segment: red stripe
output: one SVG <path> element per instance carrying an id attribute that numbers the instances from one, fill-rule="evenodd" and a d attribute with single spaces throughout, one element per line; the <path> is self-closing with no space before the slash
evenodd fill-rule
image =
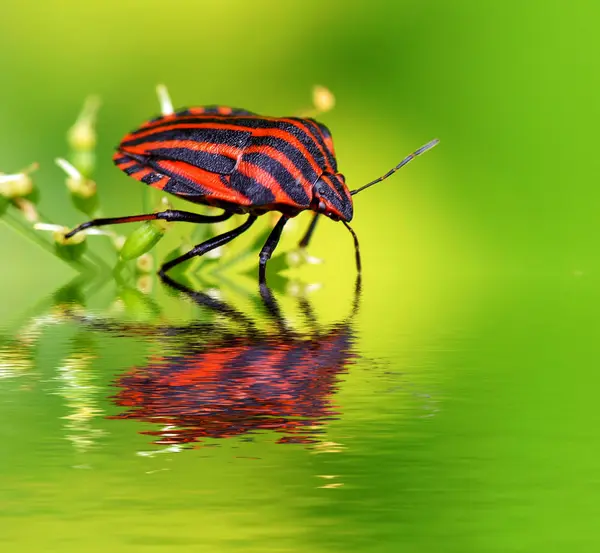
<path id="1" fill-rule="evenodd" d="M 313 135 L 320 137 L 323 141 L 325 148 L 325 161 L 328 168 L 330 172 L 336 172 L 336 168 L 334 168 L 332 163 L 329 160 L 329 156 L 335 160 L 335 154 L 332 140 L 331 135 L 326 136 L 321 127 L 316 121 L 306 120 L 307 124 L 313 129 Z"/>
<path id="2" fill-rule="evenodd" d="M 179 175 L 200 185 L 208 189 L 211 195 L 220 200 L 237 204 L 243 206 L 248 206 L 252 203 L 246 196 L 222 183 L 221 179 L 221 175 L 201 169 L 183 162 L 167 160 L 160 160 L 156 165 L 176 178 Z"/>
<path id="3" fill-rule="evenodd" d="M 163 176 L 160 180 L 153 183 L 150 186 L 154 188 L 159 190 L 163 190 L 170 180 L 170 177 L 166 176 Z"/>
<path id="4" fill-rule="evenodd" d="M 170 140 L 166 141 L 144 143 L 136 145 L 120 147 L 121 151 L 145 155 L 149 150 L 156 149 L 184 148 L 189 150 L 217 154 L 225 156 L 235 160 L 242 154 L 242 148 L 225 144 L 217 144 L 209 142 L 199 142 L 191 140 Z"/>
<path id="5" fill-rule="evenodd" d="M 160 132 L 181 129 L 203 129 L 212 128 L 222 130 L 240 130 L 252 132 L 252 136 L 271 136 L 285 140 L 301 152 L 308 161 L 317 175 L 322 174 L 322 169 L 315 160 L 313 155 L 306 149 L 305 145 L 292 134 L 286 131 L 280 129 L 268 128 L 254 128 L 232 123 L 214 124 L 216 123 L 180 123 L 174 122 L 173 125 L 166 125 L 155 130 L 151 128 L 145 129 L 141 132 L 130 133 L 123 138 L 122 143 L 127 141 L 151 136 L 156 132 Z M 301 128 L 306 134 L 306 130 L 298 125 L 294 124 L 295 128 Z M 296 123 L 292 120 L 284 120 L 292 123 Z M 315 144 L 319 147 L 318 142 L 314 140 Z M 319 150 L 324 154 L 322 148 Z M 310 137 L 313 134 L 307 133 Z M 245 116 L 244 119 L 250 118 Z"/>
<path id="6" fill-rule="evenodd" d="M 321 180 L 325 181 L 328 185 L 331 190 L 342 200 L 346 199 L 344 198 L 343 198 L 334 185 L 332 180 L 330 176 L 324 175 L 321 178 Z"/>
<path id="7" fill-rule="evenodd" d="M 321 153 L 326 167 L 329 172 L 334 172 L 333 168 L 329 162 L 327 158 L 327 154 L 315 136 L 313 130 L 307 123 L 303 123 L 297 120 L 291 119 L 283 119 L 281 120 L 293 125 L 303 131 L 307 134 L 312 137 L 315 144 Z"/>
<path id="8" fill-rule="evenodd" d="M 281 164 L 297 181 L 301 183 L 308 196 L 311 197 L 312 193 L 312 187 L 313 183 L 309 182 L 304 175 L 291 161 L 287 156 L 278 150 L 269 146 L 263 145 L 249 146 L 244 150 L 244 154 L 253 153 L 262 153 L 267 155 Z"/>
<path id="9" fill-rule="evenodd" d="M 273 193 L 276 203 L 295 206 L 296 207 L 296 203 L 292 201 L 282 188 L 278 180 L 276 179 L 267 171 L 254 164 L 247 161 L 241 160 L 237 168 L 238 171 L 243 175 L 254 179 L 267 188 Z"/>
<path id="10" fill-rule="evenodd" d="M 220 381 L 219 374 L 227 369 L 235 358 L 245 351 L 245 347 L 235 347 L 222 350 L 209 352 L 199 359 L 191 359 L 191 362 L 186 362 L 186 370 L 181 371 L 173 375 L 168 375 L 159 380 L 162 383 L 171 386 L 187 386 L 196 385 Z"/>
<path id="11" fill-rule="evenodd" d="M 189 108 L 189 115 L 169 115 L 157 120 L 148 122 L 141 126 L 139 130 L 131 132 L 124 140 L 131 138 L 136 138 L 145 135 L 143 133 L 151 130 L 155 127 L 159 129 L 171 130 L 173 127 L 169 125 L 162 127 L 162 124 L 171 120 L 177 125 L 178 120 L 182 118 L 186 118 L 190 116 L 199 116 L 200 120 L 203 117 L 213 119 L 217 119 L 221 118 L 225 121 L 230 120 L 234 120 L 238 117 L 244 119 L 269 120 L 274 120 L 274 118 L 256 115 L 245 115 L 241 116 L 235 115 L 222 115 L 218 113 L 206 113 L 204 108 Z M 208 125 L 209 127 L 215 125 L 217 129 L 219 124 L 211 123 L 193 123 L 189 122 L 180 122 L 179 125 L 186 125 L 191 124 L 193 129 L 195 125 Z M 239 125 L 235 125 L 234 130 L 242 127 Z M 194 110 L 202 110 L 198 112 Z"/>
<path id="12" fill-rule="evenodd" d="M 326 135 L 322 132 L 321 131 L 321 135 L 327 147 L 330 151 L 333 157 L 335 157 L 335 152 L 332 137 Z"/>
<path id="13" fill-rule="evenodd" d="M 153 169 L 149 168 L 150 167 L 146 167 L 127 176 L 134 176 L 137 180 L 141 180 L 141 179 L 149 174 L 154 172 Z"/>
<path id="14" fill-rule="evenodd" d="M 134 165 L 138 164 L 138 161 L 133 159 L 129 161 L 128 161 L 125 163 L 118 165 L 118 168 L 122 170 L 124 170 Z"/>
<path id="15" fill-rule="evenodd" d="M 284 140 L 300 151 L 310 164 L 314 172 L 318 175 L 322 174 L 322 169 L 318 164 L 311 153 L 307 149 L 303 143 L 291 133 L 278 129 L 253 129 L 253 136 L 270 136 Z"/>

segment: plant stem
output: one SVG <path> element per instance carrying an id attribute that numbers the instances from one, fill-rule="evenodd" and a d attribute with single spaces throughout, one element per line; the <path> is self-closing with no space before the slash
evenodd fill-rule
<path id="1" fill-rule="evenodd" d="M 57 257 L 53 244 L 45 239 L 33 229 L 25 225 L 9 213 L 5 213 L 2 219 L 5 223 L 21 236 L 36 244 Z M 67 260 L 60 258 L 63 261 L 68 264 L 81 273 L 90 272 L 94 272 L 94 266 L 88 262 L 80 261 Z"/>

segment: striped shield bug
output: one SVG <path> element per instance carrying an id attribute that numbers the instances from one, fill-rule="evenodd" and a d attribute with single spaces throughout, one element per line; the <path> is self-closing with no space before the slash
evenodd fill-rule
<path id="1" fill-rule="evenodd" d="M 171 209 L 157 213 L 97 219 L 81 224 L 67 234 L 67 238 L 88 227 L 158 219 L 199 223 L 213 223 L 226 220 L 235 214 L 247 214 L 247 219 L 240 226 L 197 245 L 186 253 L 162 265 L 158 274 L 163 275 L 174 266 L 225 244 L 249 229 L 259 216 L 267 212 L 276 211 L 282 213 L 259 254 L 259 282 L 266 283 L 266 265 L 277 245 L 286 222 L 304 210 L 315 212 L 313 218 L 300 244 L 301 248 L 307 246 L 313 234 L 318 217 L 324 215 L 335 221 L 341 221 L 352 234 L 355 247 L 357 270 L 361 270 L 358 240 L 349 223 L 353 216 L 353 195 L 387 178 L 414 158 L 436 145 L 438 141 L 434 140 L 419 148 L 382 176 L 351 192 L 338 168 L 331 133 L 327 127 L 311 118 L 262 116 L 245 110 L 222 106 L 204 106 L 169 112 L 147 122 L 123 138 L 113 158 L 116 165 L 128 175 L 150 186 L 194 203 L 224 209 L 220 215 L 206 215 Z"/>

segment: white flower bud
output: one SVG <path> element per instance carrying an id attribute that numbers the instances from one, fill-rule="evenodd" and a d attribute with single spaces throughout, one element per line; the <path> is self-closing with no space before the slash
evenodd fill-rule
<path id="1" fill-rule="evenodd" d="M 67 187 L 71 193 L 82 198 L 92 198 L 96 193 L 96 183 L 89 179 L 85 178 L 79 170 L 66 160 L 62 158 L 56 158 L 55 162 L 67 175 L 66 183 Z"/>
<path id="2" fill-rule="evenodd" d="M 96 133 L 95 129 L 96 117 L 100 104 L 100 99 L 96 96 L 89 96 L 86 100 L 82 109 L 74 125 L 69 130 L 67 136 L 69 144 L 74 151 L 88 151 L 93 150 L 96 144 Z"/>
<path id="3" fill-rule="evenodd" d="M 33 182 L 30 176 L 31 172 L 35 171 L 38 167 L 37 162 L 29 167 L 15 174 L 6 174 L 0 173 L 0 195 L 4 196 L 7 198 L 17 198 L 25 196 L 31 193 L 34 189 Z"/>

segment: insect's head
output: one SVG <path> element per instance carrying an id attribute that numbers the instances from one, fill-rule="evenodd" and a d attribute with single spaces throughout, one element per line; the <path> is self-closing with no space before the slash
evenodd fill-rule
<path id="1" fill-rule="evenodd" d="M 343 175 L 339 173 L 323 173 L 314 186 L 313 191 L 313 200 L 312 205 L 314 210 L 327 216 L 336 221 L 342 220 L 349 222 L 353 216 L 353 205 L 350 193 L 345 183 L 345 179 Z"/>

